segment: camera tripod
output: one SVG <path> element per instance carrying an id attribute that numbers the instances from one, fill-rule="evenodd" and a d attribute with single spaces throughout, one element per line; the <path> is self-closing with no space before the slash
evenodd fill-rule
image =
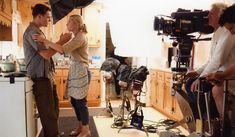
<path id="1" fill-rule="evenodd" d="M 147 130 L 143 124 L 143 118 L 144 118 L 143 114 L 142 107 L 145 106 L 145 103 L 141 103 L 141 102 L 137 100 L 137 96 L 140 96 L 141 92 L 141 89 L 143 85 L 142 81 L 134 80 L 132 87 L 133 91 L 133 95 L 135 99 L 134 110 L 130 111 L 129 112 L 129 113 L 126 120 L 124 122 L 121 127 L 118 131 L 118 133 L 123 129 L 128 129 L 132 128 L 141 129 L 143 128 L 147 136 L 149 136 Z M 130 121 L 131 120 L 130 126 L 128 122 Z"/>
<path id="2" fill-rule="evenodd" d="M 122 126 L 127 119 L 125 119 L 125 107 L 129 113 L 130 109 L 131 111 L 131 107 L 130 103 L 129 98 L 128 98 L 126 93 L 128 85 L 127 82 L 121 81 L 119 81 L 119 84 L 121 88 L 122 98 L 122 103 L 120 107 L 119 113 L 118 113 L 116 118 L 114 120 L 114 125 L 118 126 Z"/>

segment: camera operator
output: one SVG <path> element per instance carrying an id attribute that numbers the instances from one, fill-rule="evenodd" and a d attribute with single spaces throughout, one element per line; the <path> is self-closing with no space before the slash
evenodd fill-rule
<path id="1" fill-rule="evenodd" d="M 215 85 L 212 90 L 213 96 L 215 100 L 217 109 L 221 115 L 222 111 L 223 97 L 223 92 L 224 86 L 223 88 L 223 83 L 222 79 L 235 74 L 234 69 L 235 71 L 235 61 L 233 61 L 233 64 L 229 66 L 230 67 L 225 66 L 226 69 L 222 72 L 212 73 L 205 75 L 207 79 L 207 80 L 212 81 L 213 84 Z M 228 7 L 221 16 L 219 22 L 220 25 L 226 27 L 230 32 L 233 36 L 235 33 L 235 5 L 231 5 L 233 6 Z M 232 88 L 233 88 L 232 93 L 234 96 L 234 89 L 235 85 L 234 80 L 229 82 L 229 87 Z M 234 47 L 235 49 L 235 44 Z"/>
<path id="2" fill-rule="evenodd" d="M 233 52 L 235 52 L 235 50 L 233 47 L 235 44 L 235 36 L 232 36 L 232 35 L 226 27 L 227 26 L 220 26 L 219 24 L 219 20 L 220 16 L 223 12 L 223 10 L 227 7 L 225 4 L 221 3 L 216 3 L 212 4 L 211 9 L 208 16 L 209 20 L 209 25 L 211 25 L 214 29 L 214 33 L 211 42 L 211 46 L 209 58 L 208 60 L 202 67 L 195 71 L 188 72 L 186 75 L 187 79 L 188 77 L 189 79 L 186 83 L 186 90 L 188 94 L 189 98 L 189 102 L 192 107 L 192 108 L 196 108 L 196 96 L 194 92 L 197 88 L 199 83 L 198 77 L 204 76 L 206 74 L 220 70 L 222 70 L 232 62 L 235 60 L 235 55 L 233 55 Z M 205 87 L 203 90 L 205 92 L 211 91 L 213 86 L 208 82 L 201 82 L 202 86 Z M 213 116 L 213 113 L 216 113 L 216 110 L 211 110 Z M 197 117 L 197 113 L 196 116 L 194 117 Z"/>

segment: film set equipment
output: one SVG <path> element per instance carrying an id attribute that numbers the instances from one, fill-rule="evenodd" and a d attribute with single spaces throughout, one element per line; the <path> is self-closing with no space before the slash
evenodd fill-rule
<path id="1" fill-rule="evenodd" d="M 168 35 L 172 37 L 170 39 L 176 40 L 175 41 L 172 46 L 177 48 L 177 54 L 175 57 L 176 62 L 176 66 L 172 68 L 172 71 L 181 72 L 185 72 L 189 66 L 190 65 L 191 51 L 193 43 L 193 41 L 203 40 L 205 39 L 195 39 L 194 35 L 189 35 L 190 33 L 197 32 L 208 34 L 213 32 L 213 27 L 209 26 L 208 23 L 208 11 L 196 10 L 192 11 L 179 8 L 177 12 L 173 12 L 169 18 L 172 18 L 169 20 L 167 20 L 162 17 L 155 16 L 154 23 L 154 31 L 158 31 L 158 35 Z"/>
<path id="2" fill-rule="evenodd" d="M 130 83 L 129 76 L 130 74 L 132 69 L 131 66 L 125 64 L 121 64 L 121 66 L 120 64 L 117 70 L 117 80 L 119 81 L 118 83 L 120 87 L 122 96 L 122 103 L 120 109 L 120 110 L 117 116 L 114 120 L 114 124 L 117 126 L 121 126 L 121 128 L 124 124 L 128 119 L 129 118 L 125 118 L 125 107 L 128 112 L 128 114 L 131 110 L 131 106 L 130 101 L 128 97 L 126 92 L 128 91 L 128 88 L 130 84 L 129 81 Z"/>
<path id="3" fill-rule="evenodd" d="M 143 82 L 146 80 L 147 76 L 149 73 L 148 69 L 144 66 L 140 66 L 139 68 L 130 69 L 129 67 L 122 66 L 124 67 L 120 67 L 120 72 L 118 78 L 120 80 L 124 81 L 129 84 L 125 84 L 131 87 L 132 93 L 135 99 L 134 110 L 131 111 L 130 110 L 128 115 L 129 115 L 118 132 L 120 132 L 121 129 L 128 129 L 132 127 L 135 128 L 142 130 L 143 129 L 148 137 L 148 132 L 144 125 L 143 124 L 144 116 L 142 108 L 142 107 L 146 106 L 144 105 L 146 104 L 141 102 L 136 98 L 141 96 L 142 89 L 143 85 Z M 130 123 L 128 123 L 129 121 L 130 119 Z"/>
<path id="4" fill-rule="evenodd" d="M 209 106 L 208 102 L 208 93 L 203 91 L 203 86 L 201 83 L 207 79 L 203 78 L 205 77 L 199 78 L 199 85 L 197 93 L 198 93 L 197 100 L 197 106 L 199 111 L 200 123 L 199 129 L 195 132 L 189 135 L 188 137 L 231 137 L 235 136 L 235 126 L 234 122 L 235 118 L 234 119 L 235 114 L 235 110 L 234 106 L 235 102 L 235 95 L 228 91 L 232 91 L 229 88 L 229 83 L 235 80 L 235 76 L 233 75 L 222 80 L 224 81 L 223 84 L 224 86 L 223 95 L 222 112 L 220 118 L 219 118 L 215 120 L 211 119 Z M 199 103 L 200 101 L 200 95 L 198 94 L 204 94 L 206 106 L 207 121 L 205 122 L 203 121 L 202 114 L 200 111 L 201 110 L 200 107 L 201 107 Z M 219 82 L 217 81 L 213 81 L 214 83 Z M 207 126 L 207 129 L 204 128 Z"/>
<path id="5" fill-rule="evenodd" d="M 104 82 L 106 83 L 105 98 L 106 107 L 103 109 L 99 115 L 99 116 L 112 117 L 114 116 L 113 111 L 113 110 L 110 100 L 110 93 L 107 91 L 110 91 L 112 85 L 111 84 L 113 80 L 114 75 L 116 75 L 116 71 L 118 68 L 120 64 L 120 63 L 117 59 L 111 58 L 107 58 L 102 64 L 100 70 L 102 71 L 103 77 Z"/>
<path id="6" fill-rule="evenodd" d="M 177 11 L 172 13 L 171 16 L 164 16 L 169 19 L 164 19 L 163 16 L 155 16 L 154 21 L 154 31 L 158 31 L 158 35 L 163 35 L 170 36 L 170 39 L 174 40 L 172 47 L 176 48 L 177 52 L 174 58 L 177 64 L 171 68 L 173 74 L 172 81 L 172 85 L 171 94 L 176 97 L 178 102 L 184 118 L 172 126 L 167 128 L 167 130 L 174 127 L 181 125 L 185 123 L 188 127 L 190 133 L 194 132 L 196 128 L 195 121 L 191 108 L 188 102 L 188 97 L 186 93 L 182 90 L 184 83 L 185 85 L 186 80 L 185 76 L 187 71 L 190 66 L 191 56 L 191 51 L 193 46 L 193 42 L 196 41 L 210 40 L 210 38 L 201 39 L 189 34 L 196 32 L 207 34 L 211 34 L 214 30 L 208 23 L 208 11 L 196 10 L 192 11 L 179 8 Z"/>

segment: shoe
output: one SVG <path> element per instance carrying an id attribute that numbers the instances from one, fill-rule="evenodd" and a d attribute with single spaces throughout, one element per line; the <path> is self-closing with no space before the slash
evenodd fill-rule
<path id="1" fill-rule="evenodd" d="M 76 137 L 91 137 L 91 135 L 90 131 L 86 133 L 82 133 L 82 132 Z"/>
<path id="2" fill-rule="evenodd" d="M 80 129 L 76 128 L 75 128 L 70 132 L 69 136 L 75 136 L 79 135 L 80 131 L 81 133 Z"/>
<path id="3" fill-rule="evenodd" d="M 66 134 L 63 132 L 58 132 L 60 133 L 56 136 L 58 137 L 62 137 Z"/>

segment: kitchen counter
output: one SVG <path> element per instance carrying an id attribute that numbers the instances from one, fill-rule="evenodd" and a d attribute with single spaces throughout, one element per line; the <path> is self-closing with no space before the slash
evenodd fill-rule
<path id="1" fill-rule="evenodd" d="M 155 69 L 166 72 L 170 72 L 171 74 L 171 71 L 172 73 L 171 68 L 155 68 Z"/>
<path id="2" fill-rule="evenodd" d="M 54 67 L 57 69 L 67 69 L 71 66 L 67 65 L 62 65 L 58 66 L 58 65 Z M 89 68 L 92 69 L 100 69 L 100 66 L 99 65 L 95 65 L 89 64 Z"/>
<path id="3" fill-rule="evenodd" d="M 15 78 L 15 82 L 24 82 L 30 79 L 29 77 L 15 77 L 14 80 Z M 10 80 L 10 79 L 11 78 L 7 77 L 0 76 L 0 82 L 6 82 Z"/>

